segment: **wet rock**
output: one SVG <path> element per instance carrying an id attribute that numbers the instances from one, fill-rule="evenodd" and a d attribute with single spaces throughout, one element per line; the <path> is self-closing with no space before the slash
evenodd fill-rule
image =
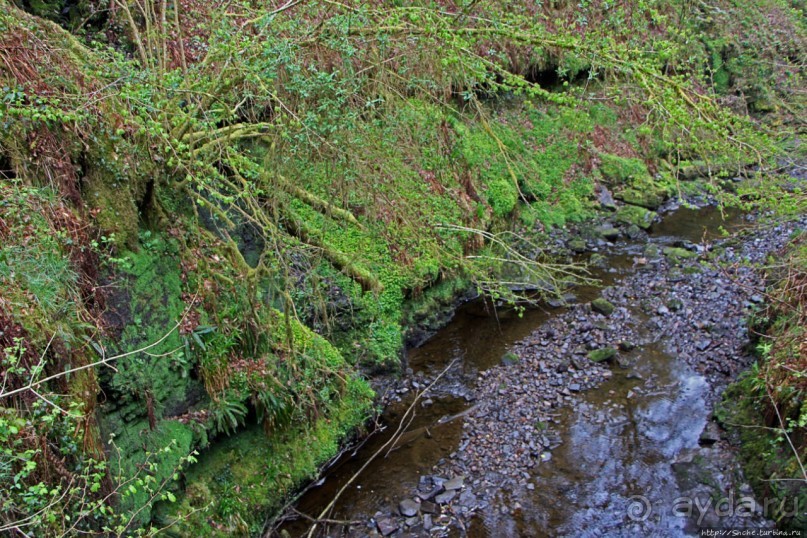
<path id="1" fill-rule="evenodd" d="M 571 362 L 577 370 L 585 370 L 589 365 L 589 361 L 584 357 L 580 354 L 576 354 L 571 356 Z"/>
<path id="2" fill-rule="evenodd" d="M 615 306 L 607 300 L 603 298 L 598 298 L 591 302 L 591 307 L 593 311 L 600 313 L 606 316 L 609 316 L 614 312 Z"/>
<path id="3" fill-rule="evenodd" d="M 634 225 L 629 225 L 625 231 L 625 235 L 632 240 L 638 239 L 642 235 L 642 231 L 638 226 Z"/>
<path id="4" fill-rule="evenodd" d="M 605 225 L 603 226 L 599 226 L 595 228 L 595 232 L 597 236 L 608 241 L 613 242 L 617 240 L 621 234 L 619 230 L 611 226 Z"/>
<path id="5" fill-rule="evenodd" d="M 712 445 L 720 441 L 721 437 L 718 426 L 713 422 L 708 422 L 700 436 L 699 440 L 699 444 L 703 446 L 707 446 Z"/>
<path id="6" fill-rule="evenodd" d="M 660 248 L 656 245 L 651 243 L 647 245 L 644 249 L 643 253 L 646 258 L 651 259 L 656 259 L 660 257 Z"/>
<path id="7" fill-rule="evenodd" d="M 590 266 L 604 269 L 608 266 L 608 261 L 606 257 L 602 255 L 598 254 L 592 254 L 589 259 L 588 262 Z"/>
<path id="8" fill-rule="evenodd" d="M 399 503 L 399 511 L 402 516 L 407 517 L 411 517 L 417 515 L 420 505 L 412 499 L 405 499 Z"/>
<path id="9" fill-rule="evenodd" d="M 617 354 L 617 349 L 610 347 L 606 347 L 592 351 L 587 354 L 588 359 L 595 363 L 599 363 L 613 359 Z"/>
<path id="10" fill-rule="evenodd" d="M 617 212 L 615 218 L 617 222 L 627 225 L 635 225 L 642 229 L 648 230 L 657 216 L 655 212 L 649 210 L 642 207 L 629 205 L 621 207 Z"/>
<path id="11" fill-rule="evenodd" d="M 438 512 L 438 505 L 430 501 L 422 501 L 420 504 L 420 511 L 424 514 L 433 514 Z"/>
<path id="12" fill-rule="evenodd" d="M 616 204 L 614 199 L 612 195 L 608 189 L 604 186 L 600 186 L 598 196 L 598 200 L 602 208 L 612 210 L 616 210 Z"/>
<path id="13" fill-rule="evenodd" d="M 679 263 L 684 260 L 690 259 L 697 258 L 698 254 L 683 248 L 675 247 L 665 247 L 663 250 L 663 254 L 673 263 Z"/>
<path id="14" fill-rule="evenodd" d="M 447 491 L 457 490 L 462 488 L 464 484 L 464 476 L 459 476 L 446 481 L 443 485 L 444 489 Z"/>
<path id="15" fill-rule="evenodd" d="M 443 491 L 442 485 L 438 486 L 434 485 L 431 489 L 422 490 L 417 493 L 417 497 L 424 501 L 433 499 L 436 495 Z"/>
<path id="16" fill-rule="evenodd" d="M 457 494 L 456 489 L 451 491 L 447 491 L 438 495 L 434 499 L 436 503 L 441 505 L 446 504 L 453 500 Z"/>
<path id="17" fill-rule="evenodd" d="M 655 186 L 650 180 L 641 188 L 630 188 L 624 189 L 615 195 L 616 198 L 628 204 L 654 210 L 659 208 L 666 199 L 667 195 L 665 189 Z"/>
<path id="18" fill-rule="evenodd" d="M 677 299 L 672 299 L 668 301 L 666 305 L 669 310 L 675 312 L 680 311 L 683 307 L 683 302 Z"/>
<path id="19" fill-rule="evenodd" d="M 466 508 L 470 507 L 476 503 L 477 497 L 470 489 L 466 488 L 461 492 L 459 499 L 460 504 Z"/>
<path id="20" fill-rule="evenodd" d="M 378 529 L 382 536 L 389 536 L 399 530 L 399 525 L 397 520 L 393 518 L 389 517 L 381 517 L 376 520 L 376 525 Z"/>
<path id="21" fill-rule="evenodd" d="M 572 251 L 576 253 L 582 253 L 586 251 L 587 246 L 585 240 L 580 238 L 576 238 L 569 241 L 568 248 Z"/>

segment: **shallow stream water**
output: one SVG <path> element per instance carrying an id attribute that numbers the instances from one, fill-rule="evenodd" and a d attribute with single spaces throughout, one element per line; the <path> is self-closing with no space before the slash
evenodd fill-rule
<path id="1" fill-rule="evenodd" d="M 696 448 L 709 412 L 704 396 L 708 389 L 707 381 L 683 362 L 667 354 L 660 343 L 640 347 L 640 359 L 630 371 L 614 368 L 614 375 L 596 389 L 581 393 L 577 405 L 562 409 L 554 430 L 564 442 L 546 456 L 546 462 L 533 470 L 531 480 L 537 486 L 515 511 L 506 492 L 501 492 L 501 505 L 510 507 L 499 516 L 495 509 L 466 529 L 469 536 L 633 536 L 649 522 L 666 536 L 688 536 L 687 520 L 667 513 L 661 506 L 677 496 L 680 489 L 671 463 L 688 450 Z M 475 404 L 470 394 L 479 372 L 499 364 L 505 352 L 563 309 L 541 308 L 527 310 L 522 318 L 478 300 L 460 307 L 452 321 L 422 346 L 408 351 L 407 360 L 417 379 L 433 378 L 454 360 L 456 364 L 432 392 L 426 406 L 417 404 L 417 414 L 394 449 L 377 459 L 344 491 L 330 518 L 366 522 L 377 512 L 394 513 L 400 500 L 411 496 L 421 476 L 433 473 L 433 467 L 457 450 L 462 430 L 462 416 L 449 420 Z M 307 491 L 295 508 L 308 515 L 317 515 L 333 496 L 391 436 L 412 399 L 410 394 L 388 407 L 380 420 L 387 430 L 371 437 L 356 451 L 346 455 L 327 472 L 319 485 Z M 715 208 L 682 209 L 666 214 L 651 232 L 649 241 L 662 247 L 681 240 L 697 243 L 717 237 L 719 227 L 730 228 L 741 221 L 737 217 L 725 221 Z M 646 243 L 622 241 L 602 252 L 607 260 L 604 269 L 594 272 L 601 285 L 574 289 L 577 302 L 587 302 L 599 296 L 600 290 L 634 271 L 634 258 L 641 255 Z M 283 526 L 291 536 L 304 535 L 308 523 L 301 519 Z M 625 509 L 634 502 L 635 516 L 638 528 L 625 528 Z M 644 390 L 649 379 L 656 390 Z"/>

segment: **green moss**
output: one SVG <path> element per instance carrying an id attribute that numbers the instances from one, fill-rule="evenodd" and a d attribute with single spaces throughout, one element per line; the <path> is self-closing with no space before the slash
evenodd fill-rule
<path id="1" fill-rule="evenodd" d="M 600 171 L 605 180 L 614 185 L 620 185 L 629 184 L 634 181 L 642 181 L 650 176 L 646 164 L 639 159 L 622 157 L 610 154 L 602 154 L 601 157 Z"/>
<path id="2" fill-rule="evenodd" d="M 181 462 L 191 451 L 194 444 L 194 433 L 188 425 L 172 420 L 161 421 L 154 430 L 150 429 L 147 421 L 120 420 L 114 416 L 105 422 L 105 427 L 115 432 L 110 444 L 110 470 L 113 476 L 132 478 L 123 487 L 119 510 L 125 513 L 135 514 L 131 528 L 145 528 L 151 522 L 153 502 L 161 499 L 165 492 L 171 489 L 174 474 L 179 471 Z M 156 499 L 152 499 L 153 493 L 159 490 L 162 483 L 170 484 Z"/>
<path id="3" fill-rule="evenodd" d="M 150 346 L 147 350 L 127 356 L 116 363 L 116 372 L 112 375 L 111 384 L 115 391 L 114 400 L 119 412 L 128 418 L 143 417 L 147 410 L 147 404 L 153 406 L 151 410 L 158 418 L 167 410 L 182 407 L 191 383 L 189 372 L 193 365 L 183 338 L 176 327 L 185 314 L 187 306 L 182 299 L 183 287 L 178 249 L 173 240 L 167 240 L 161 235 L 145 231 L 141 233 L 141 246 L 139 251 L 126 254 L 121 276 L 126 284 L 120 291 L 120 301 L 129 303 L 118 305 L 118 315 L 128 316 L 121 320 L 124 325 L 119 339 L 107 343 L 108 348 L 121 353 L 128 353 Z"/>
<path id="4" fill-rule="evenodd" d="M 645 229 L 649 229 L 657 215 L 657 214 L 644 208 L 637 206 L 626 206 L 619 208 L 615 216 L 615 220 L 621 224 L 638 226 L 640 228 Z"/>
<path id="5" fill-rule="evenodd" d="M 222 441 L 200 457 L 199 462 L 186 473 L 186 495 L 177 506 L 161 506 L 160 522 L 165 524 L 194 510 L 201 510 L 180 521 L 168 531 L 171 536 L 229 536 L 233 534 L 254 534 L 260 532 L 266 514 L 278 508 L 288 495 L 317 472 L 319 466 L 336 453 L 342 440 L 358 424 L 362 424 L 367 418 L 372 392 L 363 380 L 349 379 L 345 394 L 320 410 L 320 418 L 310 426 L 294 426 L 268 435 L 258 426 L 240 432 L 238 436 Z"/>
<path id="6" fill-rule="evenodd" d="M 800 476 L 801 470 L 790 446 L 777 428 L 770 428 L 762 411 L 769 406 L 770 400 L 765 388 L 765 380 L 760 378 L 759 368 L 755 365 L 724 391 L 722 399 L 716 408 L 716 416 L 723 426 L 739 438 L 740 453 L 744 473 L 758 496 L 771 501 L 768 516 L 778 520 L 780 528 L 804 529 L 807 525 L 803 508 L 807 503 L 807 490 L 796 480 L 787 480 L 787 478 Z M 802 416 L 807 418 L 807 407 L 803 403 Z M 798 436 L 799 432 L 790 432 Z M 804 457 L 803 449 L 800 458 Z M 802 509 L 794 510 L 794 506 Z"/>
<path id="7" fill-rule="evenodd" d="M 631 187 L 621 190 L 615 194 L 616 198 L 628 204 L 634 205 L 653 210 L 657 209 L 667 198 L 667 191 L 663 188 L 650 185 L 643 189 Z"/>
<path id="8" fill-rule="evenodd" d="M 614 358 L 617 354 L 617 349 L 610 347 L 606 347 L 591 351 L 586 355 L 591 361 L 596 363 L 608 361 Z"/>
<path id="9" fill-rule="evenodd" d="M 663 250 L 663 254 L 673 263 L 677 264 L 682 262 L 684 260 L 693 259 L 698 257 L 697 253 L 682 248 L 672 247 L 665 247 Z"/>
<path id="10" fill-rule="evenodd" d="M 79 347 L 78 335 L 81 322 L 76 301 L 78 297 L 78 276 L 70 261 L 68 250 L 73 241 L 72 236 L 64 230 L 55 230 L 47 216 L 54 211 L 68 211 L 60 206 L 54 193 L 50 189 L 30 188 L 16 183 L 0 185 L 0 213 L 6 234 L 0 247 L 0 296 L 10 308 L 10 312 L 23 327 L 33 340 L 25 344 L 31 347 L 45 345 L 50 337 L 58 337 L 68 345 L 75 344 Z"/>
<path id="11" fill-rule="evenodd" d="M 591 309 L 608 317 L 613 312 L 615 308 L 613 304 L 603 298 L 598 298 L 591 302 Z"/>

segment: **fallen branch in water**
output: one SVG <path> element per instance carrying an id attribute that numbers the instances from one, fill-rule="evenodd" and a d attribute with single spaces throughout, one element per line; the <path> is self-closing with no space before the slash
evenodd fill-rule
<path id="1" fill-rule="evenodd" d="M 450 370 L 457 361 L 457 359 L 453 359 L 446 367 L 430 384 L 416 395 L 404 414 L 393 436 L 372 455 L 367 460 L 357 472 L 341 487 L 328 504 L 317 517 L 317 521 L 323 521 L 333 508 L 340 497 L 347 489 L 378 456 L 396 443 L 404 432 L 404 424 L 408 425 L 414 416 L 414 410 L 417 403 L 437 382 L 443 376 Z M 317 528 L 316 521 L 312 526 L 307 534 L 307 538 L 313 538 Z"/>
<path id="2" fill-rule="evenodd" d="M 290 510 L 302 518 L 310 521 L 315 524 L 323 523 L 327 524 L 350 525 L 357 525 L 363 523 L 362 521 L 354 520 L 347 520 L 325 519 L 317 519 L 310 516 L 298 510 L 293 507 L 290 507 Z"/>

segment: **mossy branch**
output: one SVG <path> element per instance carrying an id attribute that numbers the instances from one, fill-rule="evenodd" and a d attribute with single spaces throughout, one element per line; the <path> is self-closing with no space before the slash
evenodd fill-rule
<path id="1" fill-rule="evenodd" d="M 338 207 L 305 189 L 299 187 L 283 176 L 279 174 L 275 176 L 278 179 L 277 184 L 280 188 L 311 206 L 321 211 L 331 217 L 340 219 L 353 225 L 361 227 L 360 223 L 352 213 L 344 209 Z"/>
<path id="2" fill-rule="evenodd" d="M 345 273 L 360 284 L 364 290 L 379 292 L 383 291 L 383 286 L 376 276 L 368 270 L 358 265 L 344 253 L 326 244 L 322 239 L 319 232 L 311 227 L 289 207 L 281 207 L 281 211 L 284 217 L 284 224 L 290 233 L 304 242 L 321 250 L 326 259 L 338 269 Z"/>

